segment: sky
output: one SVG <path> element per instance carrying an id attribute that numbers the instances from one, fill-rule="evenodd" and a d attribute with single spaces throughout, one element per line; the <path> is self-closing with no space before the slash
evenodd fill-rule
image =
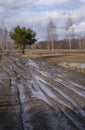
<path id="1" fill-rule="evenodd" d="M 85 0 L 0 0 L 0 26 L 5 26 L 10 30 L 14 27 L 18 25 L 27 27 L 27 28 L 31 27 L 35 32 L 36 30 L 37 35 L 37 39 L 40 40 L 46 40 L 47 30 L 46 31 L 49 21 L 51 20 L 55 23 L 57 32 L 59 38 L 64 38 L 65 36 L 65 32 L 66 22 L 69 14 L 70 14 L 73 22 L 73 26 L 75 29 L 75 33 L 80 35 L 83 36 L 85 31 Z M 3 23 L 5 24 L 2 24 Z"/>

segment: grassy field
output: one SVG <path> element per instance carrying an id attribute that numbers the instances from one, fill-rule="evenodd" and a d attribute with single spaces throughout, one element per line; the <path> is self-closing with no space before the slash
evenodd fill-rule
<path id="1" fill-rule="evenodd" d="M 68 63 L 85 63 L 85 54 L 77 54 L 73 55 L 69 55 L 65 56 L 61 55 L 62 56 L 57 56 L 54 58 L 47 59 L 47 62 L 53 65 L 57 66 L 58 65 L 67 69 L 79 72 L 85 73 L 85 68 L 81 68 L 78 66 L 71 65 Z M 59 64 L 63 62 L 67 62 L 67 64 L 65 65 Z"/>
<path id="2" fill-rule="evenodd" d="M 22 55 L 20 50 L 14 51 L 16 50 L 10 51 L 12 52 L 7 51 L 6 54 L 7 52 L 10 56 L 11 52 L 13 54 L 19 54 L 17 55 L 24 57 L 22 58 L 36 59 L 43 60 L 52 65 L 58 66 L 61 62 L 65 62 L 72 63 L 70 62 L 79 63 L 85 63 L 85 50 L 56 50 L 56 48 L 53 52 L 50 50 L 46 50 L 34 49 L 36 50 L 32 49 L 27 49 L 26 51 L 25 49 L 25 53 L 26 54 Z M 85 70 L 84 68 L 82 69 L 78 67 L 68 65 L 66 66 L 61 66 L 66 68 L 68 69 L 80 72 L 84 72 L 85 74 Z"/>
<path id="3" fill-rule="evenodd" d="M 50 50 L 26 50 L 26 51 L 25 55 L 23 55 L 21 56 L 25 58 L 36 59 L 42 59 L 48 63 L 52 65 L 59 66 L 59 63 L 63 62 L 72 63 L 70 62 L 79 63 L 85 63 L 85 50 L 54 50 L 53 52 Z M 83 68 L 76 67 L 76 66 L 67 65 L 65 66 L 61 66 L 64 67 L 67 69 L 70 69 L 71 70 L 85 73 L 85 69 Z"/>

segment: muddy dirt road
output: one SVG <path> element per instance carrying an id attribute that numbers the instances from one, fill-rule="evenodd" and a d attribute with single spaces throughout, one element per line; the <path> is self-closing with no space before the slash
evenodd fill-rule
<path id="1" fill-rule="evenodd" d="M 0 64 L 0 130 L 85 130 L 85 75 L 61 69 L 61 68 L 51 66 L 42 61 L 38 61 L 19 58 L 16 56 L 11 56 L 7 57 L 4 57 L 4 59 Z"/>

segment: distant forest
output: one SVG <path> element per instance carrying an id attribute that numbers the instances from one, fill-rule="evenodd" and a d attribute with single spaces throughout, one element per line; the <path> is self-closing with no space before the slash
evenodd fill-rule
<path id="1" fill-rule="evenodd" d="M 42 49 L 51 49 L 52 48 L 52 44 L 54 44 L 53 47 L 55 49 L 70 49 L 69 45 L 69 41 L 67 40 L 62 40 L 58 41 L 53 41 L 52 43 L 49 41 L 41 41 L 35 44 L 34 44 L 28 48 Z M 85 49 L 85 39 L 73 39 L 71 42 L 71 49 Z"/>

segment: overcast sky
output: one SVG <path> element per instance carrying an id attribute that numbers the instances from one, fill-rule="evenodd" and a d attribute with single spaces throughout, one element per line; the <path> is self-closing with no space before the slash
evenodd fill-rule
<path id="1" fill-rule="evenodd" d="M 81 34 L 79 35 L 83 35 L 85 30 L 85 0 L 49 0 L 0 0 L 0 23 L 3 23 L 4 21 L 4 24 L 9 30 L 17 25 L 29 27 L 32 27 L 37 33 L 37 38 L 40 40 L 46 39 L 46 28 L 50 20 L 53 20 L 57 28 L 57 30 L 60 37 L 61 34 L 64 38 L 65 30 L 65 24 L 69 13 L 70 14 L 73 20 L 74 25 L 73 25 L 75 28 L 75 32 Z"/>

